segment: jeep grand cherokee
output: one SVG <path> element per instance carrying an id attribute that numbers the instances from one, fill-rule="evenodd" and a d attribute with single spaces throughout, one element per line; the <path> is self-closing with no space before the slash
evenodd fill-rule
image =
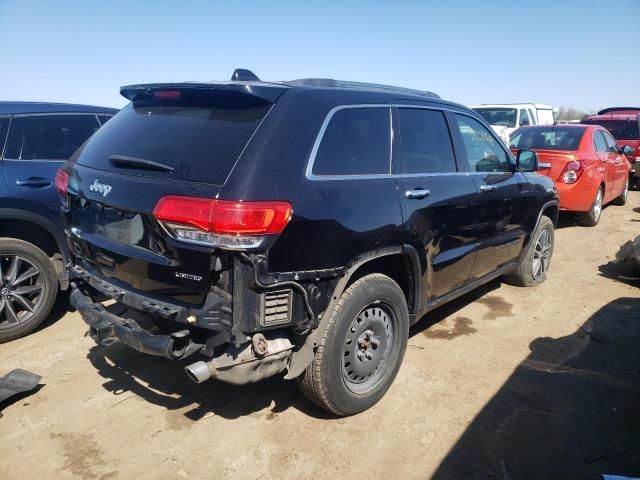
<path id="1" fill-rule="evenodd" d="M 438 306 L 501 275 L 517 285 L 535 285 L 545 279 L 551 258 L 558 201 L 552 181 L 536 174 L 537 156 L 523 149 L 515 159 L 477 113 L 430 93 L 386 86 L 318 79 L 264 83 L 247 71 L 236 71 L 231 82 L 133 85 L 120 89 L 130 103 L 98 132 L 57 176 L 77 278 L 71 299 L 90 327 L 90 335 L 102 346 L 119 341 L 142 352 L 177 359 L 201 357 L 185 369 L 196 383 L 212 378 L 243 385 L 286 371 L 285 379 L 297 378 L 304 395 L 338 416 L 354 414 L 372 406 L 384 395 L 398 372 L 406 347 L 410 325 Z M 112 298 L 120 307 L 117 314 L 100 302 Z"/>

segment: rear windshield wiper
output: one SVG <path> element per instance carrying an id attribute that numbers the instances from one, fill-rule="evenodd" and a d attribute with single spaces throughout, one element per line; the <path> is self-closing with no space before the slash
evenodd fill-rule
<path id="1" fill-rule="evenodd" d="M 125 168 L 133 168 L 174 172 L 174 168 L 170 166 L 161 163 L 139 158 L 120 155 L 113 155 L 109 157 L 110 163 L 115 166 Z"/>

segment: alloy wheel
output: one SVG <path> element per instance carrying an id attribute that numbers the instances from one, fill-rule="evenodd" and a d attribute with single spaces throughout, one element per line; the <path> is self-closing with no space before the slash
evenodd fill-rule
<path id="1" fill-rule="evenodd" d="M 10 328 L 27 321 L 37 313 L 45 298 L 46 288 L 43 282 L 42 273 L 34 264 L 25 258 L 15 255 L 0 255 L 0 329 Z"/>
<path id="2" fill-rule="evenodd" d="M 602 208 L 602 199 L 603 195 L 601 187 L 597 193 L 596 198 L 594 202 L 593 209 L 593 216 L 596 223 L 599 219 L 601 214 Z"/>
<path id="3" fill-rule="evenodd" d="M 533 257 L 532 273 L 534 280 L 540 280 L 549 268 L 551 258 L 552 248 L 551 232 L 546 229 L 541 232 L 536 241 Z"/>

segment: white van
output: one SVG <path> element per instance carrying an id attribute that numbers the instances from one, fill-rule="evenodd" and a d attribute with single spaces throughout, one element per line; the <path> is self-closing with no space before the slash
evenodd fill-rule
<path id="1" fill-rule="evenodd" d="M 470 107 L 482 116 L 492 127 L 508 145 L 510 134 L 517 128 L 521 126 L 532 125 L 545 125 L 554 123 L 554 108 L 550 105 L 545 104 L 523 103 L 517 104 L 484 104 Z"/>

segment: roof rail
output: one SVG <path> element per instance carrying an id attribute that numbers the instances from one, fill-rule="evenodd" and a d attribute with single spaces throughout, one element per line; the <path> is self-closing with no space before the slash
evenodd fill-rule
<path id="1" fill-rule="evenodd" d="M 440 96 L 432 92 L 395 86 L 389 85 L 350 81 L 345 81 L 326 78 L 304 78 L 283 82 L 284 84 L 292 86 L 305 86 L 324 87 L 364 89 L 370 90 L 381 91 L 391 93 L 395 92 L 400 93 L 404 93 L 423 96 L 431 98 L 440 98 Z"/>

